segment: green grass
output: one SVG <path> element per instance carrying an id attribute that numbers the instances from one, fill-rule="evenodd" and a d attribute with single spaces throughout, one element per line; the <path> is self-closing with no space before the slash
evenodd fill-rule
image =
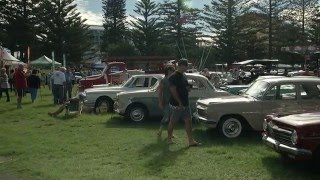
<path id="1" fill-rule="evenodd" d="M 47 112 L 54 110 L 58 107 L 53 105 L 51 96 L 48 91 L 42 93 L 42 97 L 32 104 L 29 95 L 23 99 L 23 109 L 17 110 L 13 96 L 10 103 L 6 103 L 2 98 L 0 104 L 0 156 L 13 160 L 0 163 L 0 179 L 13 178 L 32 179 L 320 179 L 320 173 L 317 168 L 308 163 L 300 162 L 284 162 L 279 155 L 265 147 L 261 141 L 260 133 L 252 133 L 237 139 L 227 139 L 222 137 L 214 131 L 208 131 L 200 126 L 195 127 L 194 134 L 195 138 L 203 143 L 202 147 L 186 148 L 186 139 L 183 124 L 179 125 L 174 132 L 177 137 L 176 144 L 168 146 L 165 142 L 165 135 L 159 140 L 155 135 L 159 124 L 157 119 L 151 119 L 147 122 L 139 124 L 128 122 L 116 115 L 106 115 L 84 114 L 80 116 L 65 118 L 63 114 L 56 118 L 47 116 Z"/>

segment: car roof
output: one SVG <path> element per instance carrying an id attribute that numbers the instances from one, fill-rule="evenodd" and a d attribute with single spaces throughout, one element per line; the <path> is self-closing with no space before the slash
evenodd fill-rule
<path id="1" fill-rule="evenodd" d="M 163 74 L 140 74 L 138 75 L 132 75 L 132 77 L 154 77 L 158 79 L 161 78 L 165 77 L 164 76 Z"/>
<path id="2" fill-rule="evenodd" d="M 291 81 L 292 83 L 299 82 L 319 82 L 320 84 L 320 78 L 313 76 L 297 76 L 293 77 L 287 77 L 271 78 L 263 79 L 261 80 L 269 83 L 286 82 L 290 83 Z"/>
<path id="3" fill-rule="evenodd" d="M 205 78 L 203 75 L 196 73 L 185 73 L 187 76 L 192 77 L 196 77 Z"/>

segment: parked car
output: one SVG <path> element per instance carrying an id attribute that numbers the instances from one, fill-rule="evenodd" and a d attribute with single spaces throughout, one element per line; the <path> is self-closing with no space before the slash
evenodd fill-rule
<path id="1" fill-rule="evenodd" d="M 74 74 L 76 83 L 80 83 L 78 82 L 83 78 L 81 73 L 79 72 L 75 72 Z"/>
<path id="2" fill-rule="evenodd" d="M 298 160 L 305 160 L 312 159 L 320 161 L 320 112 L 314 113 L 308 113 L 296 114 L 285 116 L 278 116 L 274 115 L 269 116 L 265 119 L 263 127 L 264 129 L 263 137 L 262 138 L 265 144 L 267 145 L 283 156 Z"/>
<path id="3" fill-rule="evenodd" d="M 117 94 L 115 105 L 115 111 L 121 115 L 125 116 L 129 119 L 136 122 L 143 121 L 150 117 L 158 117 L 162 116 L 162 112 L 158 105 L 158 90 L 159 82 L 157 85 L 152 88 L 137 91 L 123 92 Z M 194 113 L 195 109 L 195 104 L 198 99 L 203 98 L 213 97 L 226 95 L 230 94 L 221 90 L 217 90 L 207 78 L 201 75 L 197 74 L 186 74 L 188 81 L 192 86 L 191 90 L 189 94 L 191 109 Z"/>
<path id="4" fill-rule="evenodd" d="M 269 114 L 274 113 L 289 114 L 307 111 L 313 111 L 320 110 L 320 79 L 316 77 L 282 77 L 280 78 L 263 79 L 257 81 L 249 87 L 245 93 L 239 96 L 230 96 L 215 98 L 205 99 L 197 101 L 197 112 L 194 116 L 202 123 L 209 128 L 218 128 L 223 134 L 225 137 L 232 138 L 238 137 L 242 133 L 243 129 L 251 129 L 261 131 L 264 117 Z"/>
<path id="5" fill-rule="evenodd" d="M 124 84 L 117 86 L 111 86 L 92 88 L 86 89 L 84 92 L 85 97 L 84 100 L 84 105 L 95 110 L 96 113 L 106 111 L 108 112 L 113 111 L 113 106 L 115 98 L 117 93 L 124 91 L 129 91 L 143 89 L 148 89 L 154 86 L 158 83 L 159 80 L 163 78 L 163 75 L 157 74 L 147 74 L 143 75 L 135 75 L 128 79 Z"/>

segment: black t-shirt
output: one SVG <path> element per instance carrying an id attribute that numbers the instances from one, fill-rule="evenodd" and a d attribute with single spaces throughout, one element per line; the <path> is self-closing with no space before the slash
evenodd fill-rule
<path id="1" fill-rule="evenodd" d="M 176 87 L 177 92 L 180 99 L 184 107 L 189 105 L 189 98 L 188 88 L 188 83 L 187 79 L 185 75 L 177 71 L 176 70 L 169 78 L 170 88 L 172 87 Z M 179 106 L 179 103 L 175 100 L 173 96 L 171 96 L 170 99 L 170 104 L 174 106 Z"/>
<path id="2" fill-rule="evenodd" d="M 29 88 L 34 88 L 39 89 L 40 87 L 41 80 L 40 79 L 38 76 L 32 74 L 32 76 L 31 74 L 28 78 L 27 76 L 27 84 Z"/>

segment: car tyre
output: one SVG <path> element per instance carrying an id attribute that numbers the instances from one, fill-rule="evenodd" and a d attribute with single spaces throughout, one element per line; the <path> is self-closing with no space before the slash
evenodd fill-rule
<path id="1" fill-rule="evenodd" d="M 127 110 L 126 115 L 127 119 L 128 119 L 135 122 L 140 122 L 145 121 L 148 115 L 147 113 L 147 109 L 144 106 L 140 105 L 133 105 Z"/>
<path id="2" fill-rule="evenodd" d="M 230 138 L 234 138 L 239 137 L 243 130 L 243 125 L 240 119 L 241 118 L 235 117 L 225 117 L 227 118 L 223 118 L 221 122 L 219 124 L 219 128 L 221 132 L 225 137 Z"/>
<path id="3" fill-rule="evenodd" d="M 98 98 L 95 105 L 94 112 L 97 114 L 108 112 L 112 112 L 113 110 L 113 103 L 111 99 L 107 97 L 101 97 L 99 98 Z"/>

